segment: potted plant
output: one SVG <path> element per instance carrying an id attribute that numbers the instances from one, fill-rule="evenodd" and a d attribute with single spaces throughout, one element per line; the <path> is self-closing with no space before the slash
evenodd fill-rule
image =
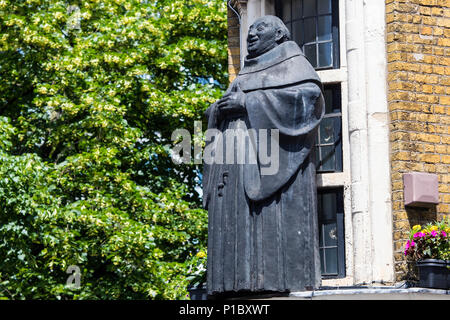
<path id="1" fill-rule="evenodd" d="M 426 226 L 416 225 L 410 230 L 409 239 L 406 244 L 404 253 L 407 258 L 416 262 L 419 274 L 419 287 L 442 289 L 450 289 L 450 217 L 445 217 L 441 221 L 428 224 Z"/>

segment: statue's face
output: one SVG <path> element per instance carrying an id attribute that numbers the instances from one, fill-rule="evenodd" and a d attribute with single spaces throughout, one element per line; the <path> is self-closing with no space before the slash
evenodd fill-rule
<path id="1" fill-rule="evenodd" d="M 277 36 L 279 33 L 272 23 L 265 18 L 258 19 L 250 26 L 248 34 L 247 43 L 247 47 L 250 57 L 256 57 L 272 49 L 278 45 L 277 40 Z"/>

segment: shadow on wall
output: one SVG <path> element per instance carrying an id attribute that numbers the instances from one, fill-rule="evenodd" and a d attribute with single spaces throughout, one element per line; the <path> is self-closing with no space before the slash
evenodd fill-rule
<path id="1" fill-rule="evenodd" d="M 410 207 L 406 206 L 405 208 L 407 213 L 408 218 L 411 227 L 418 224 L 423 225 L 436 221 L 438 217 L 437 212 L 436 206 L 431 206 L 427 208 L 425 206 L 424 208 L 420 207 Z"/>

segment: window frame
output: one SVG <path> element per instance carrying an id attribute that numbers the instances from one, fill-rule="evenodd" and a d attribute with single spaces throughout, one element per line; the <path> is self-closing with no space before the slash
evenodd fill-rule
<path id="1" fill-rule="evenodd" d="M 343 187 L 335 187 L 333 188 L 323 188 L 318 191 L 318 198 L 322 195 L 328 193 L 334 194 L 336 198 L 336 219 L 320 219 L 320 211 L 319 214 L 319 218 L 318 222 L 319 226 L 327 222 L 335 222 L 336 224 L 337 237 L 336 246 L 332 246 L 337 248 L 337 273 L 333 274 L 331 273 L 327 274 L 322 272 L 322 279 L 336 279 L 345 278 L 346 274 L 345 251 L 345 237 L 344 214 L 344 204 Z M 325 243 L 322 241 L 322 247 L 319 246 L 319 251 L 322 259 L 322 254 L 321 249 L 326 249 Z M 323 230 L 324 229 L 320 228 L 319 233 L 319 237 L 323 236 L 322 235 Z M 323 262 L 326 262 L 326 258 L 324 258 Z M 319 198 L 318 203 L 319 205 Z"/>
<path id="2" fill-rule="evenodd" d="M 325 113 L 324 118 L 334 118 L 334 121 L 338 123 L 333 125 L 333 135 L 334 139 L 333 143 L 321 143 L 321 139 L 320 135 L 323 122 L 319 125 L 319 127 L 314 148 L 315 153 L 316 151 L 316 167 L 317 173 L 338 173 L 343 171 L 342 146 L 342 87 L 340 83 L 328 83 L 324 85 L 324 91 L 329 89 L 333 90 L 332 107 L 333 111 L 329 113 Z M 334 170 L 325 170 L 320 168 L 322 164 L 321 161 L 323 160 L 322 155 L 322 147 L 326 146 L 334 146 L 334 155 L 335 159 L 334 164 Z M 334 111 L 335 109 L 335 104 L 337 104 L 339 110 L 338 112 Z"/>
<path id="3" fill-rule="evenodd" d="M 291 30 L 292 30 L 294 22 L 299 21 L 303 21 L 307 18 L 315 17 L 316 23 L 316 36 L 315 41 L 301 44 L 301 48 L 304 53 L 304 46 L 308 44 L 315 44 L 316 50 L 316 63 L 319 59 L 319 50 L 318 48 L 320 43 L 326 43 L 331 42 L 333 47 L 331 53 L 332 62 L 331 66 L 317 67 L 316 66 L 315 70 L 322 70 L 339 69 L 341 65 L 340 56 L 340 49 L 341 45 L 340 40 L 340 31 L 339 8 L 339 0 L 331 0 L 332 7 L 331 10 L 331 24 L 332 28 L 331 35 L 331 41 L 318 41 L 318 27 L 319 29 L 318 18 L 321 16 L 325 16 L 330 14 L 318 14 L 318 2 L 319 1 L 315 0 L 316 8 L 316 16 L 303 16 L 297 19 L 292 19 L 292 0 L 275 0 L 275 15 L 281 18 L 282 17 L 283 1 L 290 1 L 291 5 L 291 19 L 288 23 L 292 24 Z M 304 1 L 305 0 L 301 0 L 303 5 Z"/>

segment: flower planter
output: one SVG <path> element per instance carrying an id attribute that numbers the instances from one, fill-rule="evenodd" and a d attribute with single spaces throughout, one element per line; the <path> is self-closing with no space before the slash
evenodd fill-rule
<path id="1" fill-rule="evenodd" d="M 450 261 L 439 260 L 433 259 L 426 259 L 424 260 L 417 261 L 416 265 L 419 271 L 419 287 L 442 289 L 450 289 Z"/>

